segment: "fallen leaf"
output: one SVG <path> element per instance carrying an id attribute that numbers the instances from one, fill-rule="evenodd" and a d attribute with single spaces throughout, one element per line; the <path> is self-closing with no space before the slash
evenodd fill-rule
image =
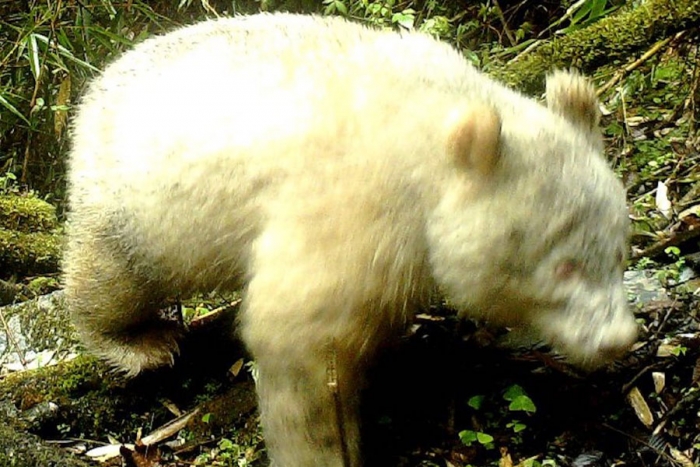
<path id="1" fill-rule="evenodd" d="M 658 395 L 662 392 L 665 387 L 665 373 L 661 372 L 652 372 L 652 378 L 654 385 L 655 391 Z"/>
<path id="2" fill-rule="evenodd" d="M 627 397 L 629 402 L 638 418 L 645 426 L 649 427 L 653 424 L 654 418 L 652 412 L 638 388 L 635 386 L 630 391 Z"/>

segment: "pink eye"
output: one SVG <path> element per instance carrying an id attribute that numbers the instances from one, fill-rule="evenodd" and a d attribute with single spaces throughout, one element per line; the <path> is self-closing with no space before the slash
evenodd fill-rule
<path id="1" fill-rule="evenodd" d="M 555 277 L 559 280 L 570 280 L 576 275 L 580 273 L 580 266 L 578 262 L 574 260 L 566 260 L 561 262 L 556 266 L 555 271 Z"/>

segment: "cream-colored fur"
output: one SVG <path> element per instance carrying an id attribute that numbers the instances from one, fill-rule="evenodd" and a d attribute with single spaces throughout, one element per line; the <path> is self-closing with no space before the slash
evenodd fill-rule
<path id="1" fill-rule="evenodd" d="M 357 406 L 364 368 L 382 342 L 400 333 L 437 287 L 467 316 L 532 327 L 582 365 L 598 364 L 624 351 L 635 338 L 635 321 L 626 306 L 621 274 L 627 226 L 624 191 L 601 155 L 595 98 L 580 75 L 560 72 L 550 78 L 547 108 L 498 84 L 476 71 L 451 47 L 422 34 L 375 31 L 339 19 L 275 14 L 209 21 L 146 41 L 108 67 L 90 86 L 74 119 L 74 144 L 70 160 L 70 223 L 64 267 L 67 302 L 86 343 L 94 352 L 131 374 L 171 362 L 181 330 L 159 320 L 157 311 L 165 299 L 200 291 L 246 288 L 240 333 L 260 365 L 259 395 L 266 438 L 273 459 L 281 466 L 341 466 L 344 449 L 352 466 L 360 465 Z M 328 386 L 328 365 L 336 362 L 341 414 Z M 345 450 L 338 430 L 337 415 L 343 419 Z"/>

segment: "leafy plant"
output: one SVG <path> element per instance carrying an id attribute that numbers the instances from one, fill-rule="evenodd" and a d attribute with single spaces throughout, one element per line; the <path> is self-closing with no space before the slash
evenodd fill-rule
<path id="1" fill-rule="evenodd" d="M 536 412 L 536 405 L 520 385 L 515 384 L 508 387 L 503 393 L 500 401 L 495 401 L 483 395 L 477 395 L 470 397 L 467 401 L 467 405 L 477 412 L 482 412 L 486 421 L 484 428 L 490 431 L 502 431 L 504 427 L 513 434 L 510 438 L 511 442 L 519 445 L 522 441 L 520 435 L 528 426 L 518 418 L 513 417 L 515 413 L 522 412 L 526 415 L 530 415 Z M 469 446 L 477 443 L 488 449 L 495 448 L 494 437 L 487 432 L 480 429 L 478 430 L 464 430 L 459 432 L 459 438 L 464 445 Z M 495 411 L 487 411 L 487 402 L 498 403 Z"/>
<path id="2" fill-rule="evenodd" d="M 510 402 L 508 410 L 513 411 L 523 411 L 528 413 L 532 413 L 536 412 L 536 408 L 533 402 L 526 394 L 523 388 L 518 385 L 513 385 L 508 388 L 503 397 L 506 401 Z"/>
<path id="3" fill-rule="evenodd" d="M 566 34 L 590 25 L 599 20 L 607 16 L 612 12 L 616 10 L 617 6 L 608 7 L 608 0 L 586 0 L 571 18 L 570 22 L 570 26 L 561 30 L 560 33 Z"/>
<path id="4" fill-rule="evenodd" d="M 467 446 L 471 446 L 476 441 L 487 449 L 494 449 L 495 447 L 493 443 L 494 439 L 491 435 L 481 432 L 469 430 L 464 430 L 459 433 L 459 437 L 463 444 Z"/>

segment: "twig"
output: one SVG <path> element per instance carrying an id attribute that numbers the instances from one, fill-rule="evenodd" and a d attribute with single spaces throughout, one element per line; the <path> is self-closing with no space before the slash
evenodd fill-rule
<path id="1" fill-rule="evenodd" d="M 155 444 L 168 438 L 174 435 L 185 427 L 193 417 L 200 413 L 200 409 L 196 407 L 195 409 L 168 422 L 141 439 L 137 441 L 137 444 L 148 446 Z"/>
<path id="2" fill-rule="evenodd" d="M 597 95 L 600 96 L 618 83 L 621 79 L 634 70 L 650 58 L 652 57 L 671 42 L 681 39 L 687 32 L 687 30 L 683 30 L 672 37 L 668 37 L 656 43 L 638 59 L 624 67 L 624 68 L 616 73 L 610 80 L 597 90 Z"/>
<path id="3" fill-rule="evenodd" d="M 510 42 L 511 47 L 517 45 L 517 40 L 508 26 L 508 24 L 504 15 L 501 7 L 497 0 L 493 0 L 497 10 L 497 14 L 503 26 L 504 31 Z"/>
<path id="4" fill-rule="evenodd" d="M 514 62 L 518 61 L 522 57 L 533 51 L 546 41 L 541 38 L 549 31 L 553 28 L 559 25 L 570 18 L 584 5 L 587 0 L 579 0 L 574 4 L 568 8 L 564 15 L 558 20 L 554 22 L 538 34 L 537 39 L 520 53 L 516 55 L 513 59 L 508 62 L 509 65 Z"/>
<path id="5" fill-rule="evenodd" d="M 540 38 L 550 30 L 559 25 L 570 18 L 585 4 L 587 0 L 579 0 L 570 7 L 567 10 L 563 16 L 558 20 L 554 22 L 538 34 L 538 39 Z"/>
<path id="6" fill-rule="evenodd" d="M 15 339 L 13 333 L 5 319 L 4 314 L 0 307 L 0 321 L 2 321 L 3 326 L 5 330 L 8 340 L 15 349 L 22 365 L 26 368 L 27 362 L 25 356 L 22 350 Z"/>
<path id="7" fill-rule="evenodd" d="M 631 378 L 631 380 L 622 386 L 621 393 L 624 395 L 626 395 L 641 377 L 648 373 L 649 371 L 658 369 L 661 365 L 661 363 L 656 363 L 646 366 Z"/>
<path id="8" fill-rule="evenodd" d="M 676 246 L 696 237 L 700 236 L 700 226 L 694 225 L 690 225 L 687 230 L 667 238 L 661 240 L 638 253 L 632 255 L 630 259 L 630 264 L 635 264 L 641 257 L 648 257 L 652 258 L 662 253 L 667 248 L 671 246 Z"/>

